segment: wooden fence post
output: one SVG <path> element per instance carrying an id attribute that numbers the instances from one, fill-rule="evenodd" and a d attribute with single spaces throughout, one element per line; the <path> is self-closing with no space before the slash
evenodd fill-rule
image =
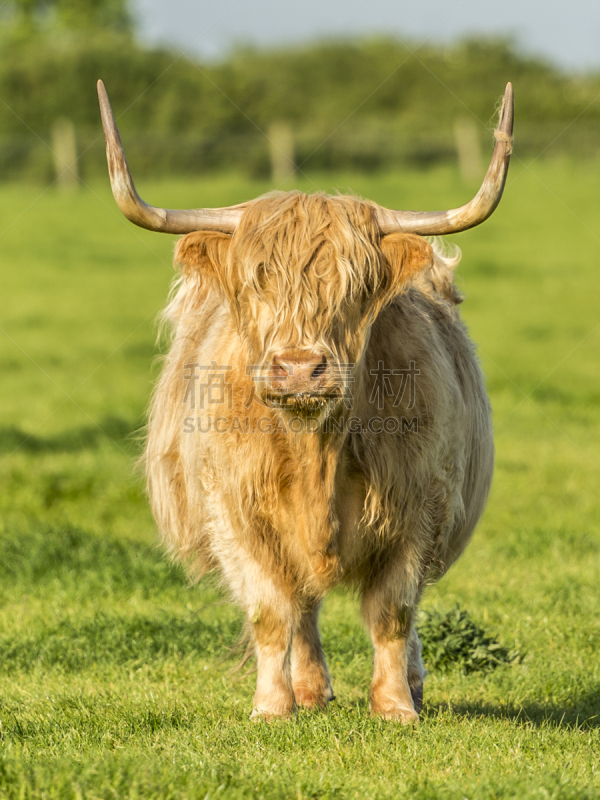
<path id="1" fill-rule="evenodd" d="M 51 131 L 51 143 L 57 186 L 61 189 L 75 189 L 79 183 L 75 127 L 72 121 L 66 118 L 59 118 L 54 121 Z"/>
<path id="2" fill-rule="evenodd" d="M 271 173 L 273 182 L 278 185 L 284 184 L 290 180 L 295 175 L 296 169 L 294 158 L 294 140 L 292 128 L 290 124 L 286 122 L 274 122 L 269 127 L 268 132 L 271 166 Z"/>
<path id="3" fill-rule="evenodd" d="M 467 118 L 459 118 L 455 120 L 454 130 L 455 140 L 459 163 L 460 175 L 467 184 L 482 179 L 482 164 L 480 140 L 477 126 L 474 120 Z"/>

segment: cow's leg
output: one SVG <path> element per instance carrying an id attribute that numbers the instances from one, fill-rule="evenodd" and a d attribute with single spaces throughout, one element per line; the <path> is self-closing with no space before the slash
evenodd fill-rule
<path id="1" fill-rule="evenodd" d="M 249 545 L 243 547 L 230 524 L 219 499 L 212 507 L 213 517 L 221 522 L 218 539 L 213 540 L 213 556 L 218 562 L 232 594 L 245 611 L 252 634 L 257 660 L 257 681 L 252 714 L 253 719 L 268 719 L 291 716 L 294 709 L 294 699 L 291 676 L 291 652 L 292 632 L 298 620 L 298 611 L 293 589 L 283 579 L 268 550 L 255 545 L 257 539 L 260 545 L 260 536 L 253 541 L 249 535 Z M 253 543 L 255 548 L 252 553 L 247 552 Z"/>
<path id="2" fill-rule="evenodd" d="M 334 698 L 332 687 L 321 644 L 318 627 L 318 606 L 303 614 L 293 634 L 292 653 L 292 685 L 296 703 L 306 708 L 325 707 L 328 701 Z"/>
<path id="3" fill-rule="evenodd" d="M 409 604 L 406 594 L 397 590 L 395 586 L 383 580 L 374 582 L 365 592 L 363 609 L 374 647 L 374 670 L 370 693 L 371 712 L 376 715 L 406 723 L 418 721 L 418 707 L 422 702 L 422 687 L 424 672 L 420 657 L 420 644 L 413 626 L 413 618 L 416 607 L 416 597 Z"/>
<path id="4" fill-rule="evenodd" d="M 294 698 L 291 674 L 291 662 L 292 622 L 291 615 L 282 614 L 281 609 L 261 603 L 251 619 L 257 658 L 257 683 L 254 697 L 252 717 L 256 719 L 269 719 L 292 716 L 294 708 Z"/>
<path id="5" fill-rule="evenodd" d="M 408 647 L 409 651 L 407 676 L 414 707 L 418 715 L 421 711 L 423 702 L 423 684 L 426 673 L 421 656 L 421 644 L 417 632 L 413 626 Z"/>

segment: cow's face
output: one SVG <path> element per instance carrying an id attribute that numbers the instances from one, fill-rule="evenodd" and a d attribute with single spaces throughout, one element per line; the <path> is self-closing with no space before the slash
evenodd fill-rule
<path id="1" fill-rule="evenodd" d="M 393 234 L 380 238 L 371 204 L 352 198 L 280 192 L 260 199 L 246 212 L 234 235 L 202 232 L 188 234 L 179 241 L 175 258 L 187 272 L 198 269 L 210 280 L 217 283 L 226 298 L 246 349 L 245 355 L 266 403 L 298 411 L 331 408 L 344 394 L 363 356 L 373 321 L 382 308 L 406 287 L 411 278 L 431 265 L 433 254 L 427 241 L 412 234 Z"/>

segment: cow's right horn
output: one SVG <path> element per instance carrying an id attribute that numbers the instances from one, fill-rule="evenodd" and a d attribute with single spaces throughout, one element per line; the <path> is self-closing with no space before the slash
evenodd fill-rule
<path id="1" fill-rule="evenodd" d="M 150 206 L 139 197 L 130 173 L 108 96 L 103 83 L 100 79 L 97 86 L 106 146 L 107 159 L 112 190 L 115 199 L 120 209 L 129 220 L 139 226 L 154 231 L 178 234 L 182 234 L 200 230 L 214 230 L 230 233 L 234 231 L 248 203 L 224 208 L 180 210 L 173 210 Z"/>
<path id="2" fill-rule="evenodd" d="M 422 235 L 441 235 L 464 231 L 481 223 L 491 215 L 500 201 L 503 191 L 508 170 L 513 140 L 513 87 L 508 83 L 504 94 L 498 127 L 494 133 L 496 142 L 491 161 L 478 193 L 470 202 L 459 208 L 442 211 L 423 212 L 392 210 L 381 207 L 377 208 L 377 218 L 381 232 L 385 234 L 395 232 L 415 233 Z"/>

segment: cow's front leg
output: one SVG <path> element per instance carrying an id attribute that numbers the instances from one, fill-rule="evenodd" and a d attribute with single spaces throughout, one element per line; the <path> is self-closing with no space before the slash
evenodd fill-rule
<path id="1" fill-rule="evenodd" d="M 292 653 L 292 683 L 295 700 L 298 705 L 311 709 L 317 707 L 324 708 L 328 702 L 334 698 L 330 678 L 320 640 L 318 625 L 318 606 L 303 614 L 293 634 Z"/>
<path id="2" fill-rule="evenodd" d="M 292 617 L 281 614 L 279 609 L 262 604 L 256 610 L 251 620 L 256 652 L 258 669 L 256 691 L 254 697 L 252 719 L 264 719 L 285 718 L 292 715 L 294 708 L 294 695 L 292 687 L 291 667 Z"/>
<path id="3" fill-rule="evenodd" d="M 261 539 L 258 535 L 253 539 L 249 530 L 246 548 L 241 545 L 237 533 L 227 524 L 223 524 L 218 548 L 215 553 L 232 594 L 244 609 L 252 635 L 257 659 L 257 681 L 253 704 L 252 719 L 265 719 L 284 718 L 292 715 L 294 708 L 294 699 L 291 676 L 291 652 L 292 632 L 299 618 L 298 605 L 295 601 L 293 588 L 284 581 L 279 567 L 274 562 L 268 548 L 261 549 Z M 216 512 L 221 509 L 215 504 Z"/>
<path id="4" fill-rule="evenodd" d="M 401 601 L 400 597 L 380 586 L 366 591 L 364 598 L 364 614 L 374 644 L 374 670 L 370 693 L 371 712 L 375 715 L 405 723 L 416 722 L 422 701 L 422 687 L 424 672 L 420 657 L 420 645 L 413 627 L 414 606 Z"/>

